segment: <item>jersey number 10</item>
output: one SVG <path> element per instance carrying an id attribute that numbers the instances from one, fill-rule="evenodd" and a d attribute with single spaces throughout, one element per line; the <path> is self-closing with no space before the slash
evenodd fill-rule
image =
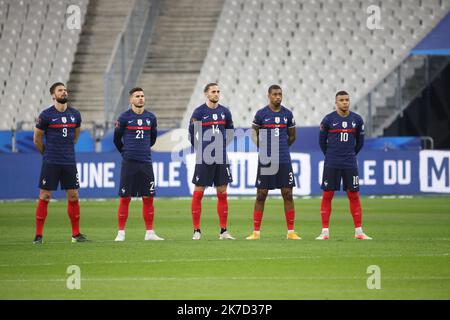
<path id="1" fill-rule="evenodd" d="M 347 142 L 348 140 L 348 133 L 346 132 L 341 132 L 340 135 L 340 141 L 343 142 Z"/>

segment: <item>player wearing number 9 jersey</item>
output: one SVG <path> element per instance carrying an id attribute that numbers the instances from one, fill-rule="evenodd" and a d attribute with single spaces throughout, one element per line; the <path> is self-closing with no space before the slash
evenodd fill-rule
<path id="1" fill-rule="evenodd" d="M 370 240 L 371 238 L 364 234 L 361 227 L 362 219 L 362 212 L 359 195 L 359 180 L 356 156 L 362 148 L 364 143 L 364 124 L 361 116 L 349 110 L 350 106 L 350 101 L 349 94 L 344 91 L 339 91 L 335 97 L 336 111 L 325 116 L 321 123 L 320 128 L 319 144 L 325 156 L 325 161 L 323 170 L 322 185 L 323 193 L 321 205 L 322 231 L 316 240 L 325 240 L 329 238 L 329 221 L 331 213 L 331 204 L 334 192 L 340 190 L 341 180 L 343 183 L 343 188 L 347 193 L 350 205 L 350 211 L 353 217 L 355 228 L 355 238 L 358 239 Z"/>
<path id="2" fill-rule="evenodd" d="M 125 241 L 125 227 L 128 216 L 129 206 L 131 197 L 142 197 L 143 203 L 142 213 L 146 229 L 144 240 L 164 240 L 156 235 L 153 229 L 154 211 L 153 201 L 155 193 L 155 184 L 151 156 L 151 147 L 155 144 L 157 136 L 157 121 L 154 114 L 144 109 L 145 99 L 144 92 L 142 88 L 137 87 L 130 90 L 129 96 L 131 108 L 121 114 L 116 122 L 114 134 L 114 143 L 117 149 L 121 154 L 123 159 L 121 167 L 121 172 L 119 188 L 120 203 L 118 210 L 118 233 L 115 241 Z"/>
<path id="3" fill-rule="evenodd" d="M 42 234 L 47 214 L 47 207 L 51 197 L 52 191 L 57 190 L 59 183 L 66 192 L 68 203 L 67 211 L 72 225 L 72 242 L 82 242 L 87 241 L 86 237 L 79 232 L 80 209 L 78 199 L 78 192 L 79 184 L 75 158 L 75 152 L 74 147 L 80 134 L 81 116 L 77 110 L 67 105 L 68 97 L 68 93 L 64 83 L 56 82 L 50 88 L 50 92 L 54 105 L 46 109 L 39 115 L 34 132 L 34 143 L 39 152 L 43 155 L 43 160 L 39 183 L 40 190 L 38 203 L 36 211 L 36 232 L 33 244 L 43 244 Z"/>

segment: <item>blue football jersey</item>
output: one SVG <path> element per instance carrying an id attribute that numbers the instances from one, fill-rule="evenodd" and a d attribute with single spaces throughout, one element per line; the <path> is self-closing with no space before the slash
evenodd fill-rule
<path id="1" fill-rule="evenodd" d="M 121 114 L 116 122 L 114 136 L 114 142 L 119 152 L 121 152 L 123 159 L 144 162 L 151 162 L 151 146 L 153 146 L 156 141 L 157 133 L 157 120 L 154 114 L 146 110 L 141 114 L 136 114 L 130 107 L 130 109 Z"/>
<path id="2" fill-rule="evenodd" d="M 325 156 L 325 162 L 324 166 L 332 168 L 338 168 L 342 169 L 353 168 L 357 168 L 356 156 L 363 146 L 364 140 L 364 123 L 362 117 L 352 111 L 347 117 L 342 117 L 335 111 L 325 116 L 320 125 L 320 133 L 319 144 Z"/>
<path id="3" fill-rule="evenodd" d="M 269 106 L 266 106 L 257 111 L 253 121 L 253 125 L 259 128 L 260 153 L 264 154 L 272 158 L 272 150 L 276 150 L 276 146 L 271 144 L 278 140 L 279 159 L 279 163 L 291 163 L 288 141 L 288 129 L 296 126 L 292 112 L 282 105 L 280 111 L 276 112 L 272 111 Z M 262 151 L 261 148 L 267 148 Z"/>
<path id="4" fill-rule="evenodd" d="M 45 148 L 43 158 L 44 162 L 53 164 L 68 165 L 76 164 L 74 144 L 75 134 L 75 129 L 80 127 L 82 121 L 80 113 L 75 109 L 69 106 L 63 113 L 57 110 L 53 104 L 52 106 L 42 111 L 37 120 L 36 124 L 36 128 L 45 131 Z"/>
<path id="5" fill-rule="evenodd" d="M 232 138 L 231 134 L 234 127 L 231 113 L 229 109 L 220 104 L 214 109 L 208 107 L 205 103 L 194 110 L 190 120 L 189 130 L 191 143 L 194 147 L 196 141 L 202 138 L 201 151 L 204 156 L 209 156 L 213 157 L 213 163 L 224 164 L 222 163 L 227 163 L 226 146 L 227 140 L 227 133 L 230 133 L 228 138 Z M 206 148 L 216 141 L 216 139 L 221 139 L 221 147 L 222 145 L 221 155 L 216 156 L 215 149 L 211 148 L 210 152 L 204 152 Z M 196 119 L 199 126 L 198 130 L 201 126 L 201 137 L 199 132 L 194 132 L 195 129 L 191 119 Z M 198 156 L 200 149 L 196 150 Z M 202 158 L 202 162 L 204 163 L 206 159 Z M 206 163 L 211 164 L 208 160 Z"/>

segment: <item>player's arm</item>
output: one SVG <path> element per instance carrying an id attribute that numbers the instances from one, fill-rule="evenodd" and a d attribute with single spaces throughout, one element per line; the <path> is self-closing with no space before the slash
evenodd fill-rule
<path id="1" fill-rule="evenodd" d="M 34 131 L 33 141 L 36 147 L 40 154 L 44 154 L 45 148 L 45 146 L 43 140 L 45 132 L 45 131 L 38 128 L 35 128 Z"/>
<path id="2" fill-rule="evenodd" d="M 290 146 L 295 142 L 296 138 L 296 127 L 295 129 L 296 124 L 295 120 L 291 112 L 289 112 L 287 127 L 288 125 L 287 135 L 288 133 L 288 145 Z"/>
<path id="3" fill-rule="evenodd" d="M 259 133 L 260 127 L 258 125 L 254 124 L 252 125 L 251 136 L 252 140 L 257 147 L 259 148 Z"/>
<path id="4" fill-rule="evenodd" d="M 357 155 L 360 151 L 362 148 L 364 144 L 364 134 L 365 136 L 364 130 L 364 126 L 363 121 L 358 128 L 356 132 L 355 139 L 355 155 Z"/>
<path id="5" fill-rule="evenodd" d="M 325 121 L 322 121 L 321 125 L 320 125 L 319 144 L 322 151 L 324 155 L 326 154 L 327 146 L 328 133 L 329 127 Z"/>
<path id="6" fill-rule="evenodd" d="M 201 127 L 202 122 L 201 121 L 202 115 L 201 113 L 197 108 L 193 113 L 190 120 L 189 125 L 189 136 L 190 142 L 192 146 L 195 146 L 195 139 L 201 139 L 198 134 L 199 134 L 197 130 Z"/>
<path id="7" fill-rule="evenodd" d="M 80 134 L 80 129 L 82 120 L 81 118 L 81 114 L 78 112 L 76 116 L 77 120 L 77 121 L 75 129 L 74 141 L 74 145 L 76 144 L 79 138 Z"/>
<path id="8" fill-rule="evenodd" d="M 226 131 L 226 143 L 227 147 L 231 142 L 232 144 L 234 137 L 234 126 L 232 118 L 231 112 L 228 112 L 227 115 L 227 122 L 225 127 Z"/>
<path id="9" fill-rule="evenodd" d="M 123 145 L 122 138 L 124 133 L 124 129 L 126 129 L 122 125 L 119 118 L 119 120 L 116 121 L 114 133 L 114 143 L 117 149 L 121 154 L 123 147 Z"/>
<path id="10" fill-rule="evenodd" d="M 296 138 L 296 128 L 294 127 L 290 127 L 287 132 L 288 136 L 288 145 L 290 146 L 295 142 Z"/>
<path id="11" fill-rule="evenodd" d="M 199 120 L 195 118 L 191 118 L 191 120 L 189 126 L 189 137 L 191 145 L 194 146 L 195 142 L 195 123 L 198 123 Z"/>
<path id="12" fill-rule="evenodd" d="M 157 121 L 155 116 L 154 120 L 154 124 L 151 128 L 151 139 L 150 143 L 151 147 L 156 143 L 157 137 Z"/>
<path id="13" fill-rule="evenodd" d="M 75 128 L 74 143 L 75 144 L 76 144 L 79 138 L 80 134 L 80 127 L 76 127 L 78 128 Z"/>
<path id="14" fill-rule="evenodd" d="M 259 111 L 255 114 L 252 124 L 251 136 L 252 140 L 257 147 L 258 149 L 259 147 L 259 132 L 263 122 L 262 123 L 262 118 Z"/>

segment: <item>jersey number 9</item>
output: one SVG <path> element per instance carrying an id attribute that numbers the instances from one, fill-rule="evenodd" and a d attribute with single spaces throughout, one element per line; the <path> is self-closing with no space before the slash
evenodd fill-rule
<path id="1" fill-rule="evenodd" d="M 62 128 L 62 135 L 63 137 L 67 137 L 67 128 Z"/>

